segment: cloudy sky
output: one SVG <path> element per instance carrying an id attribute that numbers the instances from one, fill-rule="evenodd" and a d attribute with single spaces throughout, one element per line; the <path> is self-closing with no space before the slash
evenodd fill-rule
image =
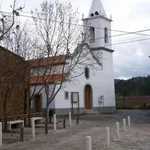
<path id="1" fill-rule="evenodd" d="M 137 31 L 144 30 L 148 30 L 144 32 L 139 33 L 143 35 L 138 35 L 134 34 L 130 35 L 115 37 L 112 38 L 113 49 L 115 50 L 114 57 L 114 64 L 115 78 L 129 78 L 135 76 L 145 76 L 150 75 L 150 58 L 147 57 L 150 55 L 150 38 L 150 24 L 150 7 L 149 9 L 150 4 L 150 0 L 101 0 L 108 16 L 111 14 L 113 19 L 112 26 L 112 30 L 115 30 L 132 32 Z M 89 11 L 92 0 L 70 0 L 70 1 L 74 8 L 78 8 L 82 16 L 83 13 L 86 17 L 87 16 Z M 20 0 L 20 4 L 25 6 L 24 12 L 29 12 L 35 8 L 40 6 L 41 1 L 43 0 Z M 9 11 L 10 4 L 12 3 L 12 0 L 0 0 L 1 10 Z M 139 40 L 142 39 L 149 39 L 147 40 L 129 43 L 124 43 L 125 42 L 136 41 L 134 40 Z M 113 35 L 121 34 L 121 32 L 115 32 L 113 31 L 112 34 Z M 68 0 L 59 0 L 67 4 Z M 124 44 L 117 44 L 119 43 L 123 43 Z"/>

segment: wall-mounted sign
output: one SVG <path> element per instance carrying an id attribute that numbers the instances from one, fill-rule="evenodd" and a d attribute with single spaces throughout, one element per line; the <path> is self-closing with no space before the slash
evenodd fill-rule
<path id="1" fill-rule="evenodd" d="M 98 97 L 99 104 L 100 103 L 104 102 L 104 96 L 102 95 Z"/>
<path id="2" fill-rule="evenodd" d="M 78 103 L 79 99 L 79 93 L 76 92 L 72 92 L 72 102 L 74 103 Z"/>

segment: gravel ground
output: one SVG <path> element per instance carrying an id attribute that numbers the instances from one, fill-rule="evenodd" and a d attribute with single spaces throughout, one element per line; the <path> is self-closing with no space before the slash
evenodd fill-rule
<path id="1" fill-rule="evenodd" d="M 150 111 L 139 111 L 118 111 L 117 113 L 91 116 L 81 116 L 79 125 L 75 125 L 76 121 L 72 120 L 73 124 L 70 128 L 68 125 L 66 129 L 62 129 L 62 125 L 58 125 L 58 129 L 56 133 L 52 129 L 52 125 L 49 125 L 49 134 L 45 136 L 43 126 L 37 126 L 36 131 L 36 137 L 33 139 L 31 135 L 31 128 L 25 128 L 24 131 L 25 135 L 24 136 L 24 142 L 19 142 L 19 131 L 14 131 L 10 133 L 5 133 L 3 136 L 3 149 L 8 150 L 65 150 L 85 150 L 85 140 L 86 136 L 92 136 L 92 150 L 150 150 L 150 115 Z M 129 115 L 131 116 L 131 121 L 132 125 L 129 129 L 128 127 L 126 132 L 123 132 L 122 127 L 122 119 Z M 105 127 L 110 127 L 110 139 L 111 145 L 108 147 L 106 147 L 105 132 Z M 116 130 L 115 125 L 116 121 L 120 122 L 120 134 L 121 136 L 119 140 L 116 137 Z"/>

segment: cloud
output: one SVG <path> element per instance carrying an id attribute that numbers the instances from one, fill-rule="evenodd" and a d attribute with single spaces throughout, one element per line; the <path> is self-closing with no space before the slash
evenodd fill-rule
<path id="1" fill-rule="evenodd" d="M 150 40 L 146 40 L 148 41 L 135 42 L 127 44 L 118 45 L 114 45 L 113 48 L 115 50 L 114 57 L 114 63 L 115 77 L 118 78 L 122 77 L 127 78 L 129 78 L 133 76 L 146 76 L 150 74 L 150 60 L 148 57 L 150 54 Z M 150 4 L 150 0 L 134 0 L 130 1 L 124 0 L 107 0 L 107 2 L 104 2 L 105 6 L 105 8 L 111 12 L 113 17 L 112 29 L 129 31 L 133 32 L 134 31 L 146 29 L 150 28 L 150 22 L 149 18 L 150 12 L 149 6 Z M 148 36 L 140 35 L 133 35 L 123 36 L 112 38 L 113 45 L 114 43 L 130 41 L 138 39 L 148 38 L 150 38 L 150 34 L 150 32 L 143 32 L 143 34 L 145 34 L 149 35 L 149 37 Z M 119 34 L 121 33 L 112 32 L 112 35 Z"/>
<path id="2" fill-rule="evenodd" d="M 150 0 L 102 0 L 105 9 L 107 14 L 108 14 L 108 18 L 112 13 L 113 20 L 112 25 L 112 29 L 130 31 L 134 31 L 146 29 L 150 28 L 150 20 L 149 18 L 150 14 L 150 10 L 149 8 L 150 4 Z M 150 54 L 150 40 L 146 40 L 148 41 L 141 41 L 133 43 L 118 45 L 114 45 L 111 47 L 115 50 L 114 57 L 114 63 L 115 77 L 118 78 L 122 77 L 126 78 L 134 76 L 147 76 L 150 72 L 150 60 L 148 57 Z M 85 16 L 87 16 L 89 11 L 92 0 L 70 0 L 74 8 L 78 7 L 80 12 L 85 14 Z M 143 32 L 143 34 L 147 34 L 149 36 L 139 35 L 133 35 L 114 37 L 112 39 L 113 44 L 120 42 L 124 42 L 133 40 L 146 38 L 150 38 L 150 31 L 148 32 Z M 28 12 L 32 9 L 40 6 L 41 0 L 20 0 L 21 4 L 25 5 L 25 10 L 23 11 L 28 11 Z M 8 4 L 12 4 L 10 0 L 3 0 L 3 8 L 6 10 L 10 10 Z M 118 32 L 112 32 L 112 35 L 121 34 Z M 59 1 L 66 2 L 70 2 L 67 0 L 61 0 Z"/>

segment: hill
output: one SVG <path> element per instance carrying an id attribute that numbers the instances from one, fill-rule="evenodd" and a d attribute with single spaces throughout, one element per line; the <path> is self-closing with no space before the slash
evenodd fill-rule
<path id="1" fill-rule="evenodd" d="M 145 96 L 150 95 L 150 76 L 146 76 L 148 77 L 134 77 L 130 79 L 126 80 L 123 80 L 115 79 L 115 90 L 116 96 L 124 96 L 122 95 L 129 96 Z"/>

